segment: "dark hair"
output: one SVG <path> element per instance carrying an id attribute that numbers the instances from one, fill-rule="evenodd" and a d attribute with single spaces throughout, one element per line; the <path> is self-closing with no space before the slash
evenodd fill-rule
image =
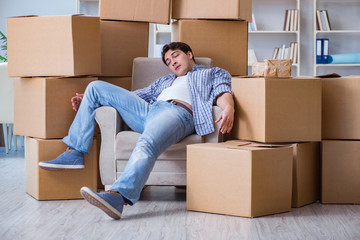
<path id="1" fill-rule="evenodd" d="M 190 51 L 192 54 L 193 55 L 192 59 L 195 63 L 195 60 L 194 55 L 190 46 L 185 43 L 181 42 L 172 42 L 168 44 L 166 44 L 164 45 L 162 51 L 161 56 L 162 54 L 162 59 L 165 65 L 166 65 L 165 56 L 166 52 L 168 52 L 170 50 L 180 50 L 186 54 Z"/>

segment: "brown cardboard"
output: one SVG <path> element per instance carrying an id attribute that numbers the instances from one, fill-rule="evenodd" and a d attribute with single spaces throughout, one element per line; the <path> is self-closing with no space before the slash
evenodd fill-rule
<path id="1" fill-rule="evenodd" d="M 13 17 L 7 19 L 8 49 L 8 75 L 12 77 L 53 76 L 73 76 L 99 74 L 101 73 L 100 44 L 100 26 L 98 17 L 93 17 L 76 15 L 70 16 L 52 16 L 40 17 L 36 16 L 28 17 Z"/>
<path id="2" fill-rule="evenodd" d="M 248 41 L 247 22 L 241 21 L 226 21 L 204 20 L 180 20 L 172 24 L 172 41 L 180 41 L 189 44 L 193 51 L 195 57 L 210 57 L 213 61 L 213 66 L 222 68 L 230 72 L 231 75 L 247 75 L 248 63 L 247 59 L 248 47 L 247 43 Z"/>
<path id="3" fill-rule="evenodd" d="M 291 76 L 291 60 L 289 59 L 265 59 L 264 62 L 265 62 L 265 66 L 264 77 L 266 78 L 277 77 L 281 77 L 290 78 Z"/>
<path id="4" fill-rule="evenodd" d="M 19 135 L 41 138 L 62 138 L 66 136 L 70 126 L 74 119 L 76 112 L 72 109 L 71 98 L 77 93 L 84 93 L 87 86 L 91 81 L 96 80 L 96 78 L 59 78 L 52 77 L 48 78 L 22 78 L 14 79 L 14 134 Z"/>
<path id="5" fill-rule="evenodd" d="M 360 152 L 360 141 L 348 141 L 324 140 L 322 144 L 322 203 L 351 203 L 360 204 L 360 158 L 359 160 Z"/>
<path id="6" fill-rule="evenodd" d="M 263 62 L 254 62 L 252 65 L 252 76 L 255 77 L 264 77 L 265 67 L 265 63 Z"/>
<path id="7" fill-rule="evenodd" d="M 114 21 L 100 21 L 101 39 L 101 60 L 102 76 L 132 76 L 132 71 L 133 59 L 137 57 L 148 57 L 149 23 Z"/>
<path id="8" fill-rule="evenodd" d="M 263 143 L 240 141 L 247 144 L 247 146 L 263 146 L 267 147 L 286 146 L 291 146 L 293 149 L 293 163 L 292 196 L 292 207 L 301 207 L 308 204 L 315 202 L 320 199 L 320 142 L 291 143 L 277 144 L 267 144 Z M 231 144 L 231 143 L 235 142 L 240 142 L 239 140 L 226 142 Z"/>
<path id="9" fill-rule="evenodd" d="M 112 0 L 100 0 L 99 7 L 99 15 L 101 19 L 106 20 L 115 20 L 136 21 L 157 23 L 164 24 L 170 24 L 170 0 Z"/>
<path id="10" fill-rule="evenodd" d="M 101 80 L 112 84 L 123 88 L 128 90 L 131 91 L 132 79 L 131 77 L 99 77 L 99 80 Z"/>
<path id="11" fill-rule="evenodd" d="M 355 140 L 360 139 L 360 111 L 358 104 L 360 101 L 360 76 L 349 76 L 347 77 L 322 79 L 322 139 L 351 139 Z"/>
<path id="12" fill-rule="evenodd" d="M 207 143 L 203 144 L 187 145 L 187 209 L 190 210 L 230 215 L 246 217 L 254 217 L 290 211 L 291 207 L 292 163 L 292 147 L 286 147 L 271 148 L 265 147 L 255 147 L 247 146 L 242 143 L 238 144 L 220 143 Z"/>
<path id="13" fill-rule="evenodd" d="M 86 186 L 96 191 L 98 182 L 97 176 L 98 168 L 98 156 L 96 139 L 93 141 L 91 150 L 88 155 L 83 155 L 85 156 L 84 160 L 85 168 L 81 170 L 50 171 L 39 168 L 38 163 L 42 161 L 47 161 L 55 158 L 59 155 L 64 152 L 67 146 L 63 143 L 61 139 L 51 139 L 46 140 L 26 137 L 25 157 L 26 171 L 26 192 L 38 200 L 76 199 L 81 198 L 80 189 L 81 187 Z"/>
<path id="14" fill-rule="evenodd" d="M 235 110 L 234 126 L 232 133 L 235 138 L 269 143 L 282 142 L 302 142 L 321 141 L 321 80 L 316 78 L 294 78 L 288 79 L 280 78 L 240 78 L 234 77 L 232 80 L 232 90 L 234 94 Z"/>
<path id="15" fill-rule="evenodd" d="M 252 20 L 252 0 L 221 0 L 223 1 L 216 0 L 172 0 L 172 18 L 175 19 L 221 19 L 244 20 L 251 22 Z"/>

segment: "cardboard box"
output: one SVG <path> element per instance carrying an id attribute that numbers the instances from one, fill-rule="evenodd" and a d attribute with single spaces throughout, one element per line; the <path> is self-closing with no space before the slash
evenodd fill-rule
<path id="1" fill-rule="evenodd" d="M 71 99 L 77 93 L 83 93 L 90 82 L 98 78 L 59 78 L 51 77 L 49 78 L 22 78 L 14 79 L 14 134 L 19 135 L 41 138 L 62 138 L 67 135 L 69 128 L 75 117 L 76 113 L 72 108 Z"/>
<path id="2" fill-rule="evenodd" d="M 84 160 L 85 168 L 81 170 L 50 171 L 39 168 L 38 163 L 42 161 L 47 161 L 55 158 L 59 155 L 64 152 L 67 146 L 63 143 L 61 139 L 48 139 L 46 140 L 26 137 L 25 153 L 26 173 L 26 192 L 38 200 L 76 199 L 82 197 L 80 193 L 80 187 L 87 186 L 97 192 L 98 176 L 98 160 L 97 143 L 94 139 L 89 155 L 83 155 L 85 156 Z"/>
<path id="3" fill-rule="evenodd" d="M 101 60 L 102 76 L 132 76 L 132 71 L 133 59 L 137 57 L 148 57 L 149 23 L 133 22 L 111 21 L 100 21 L 101 37 Z"/>
<path id="4" fill-rule="evenodd" d="M 236 77 L 232 79 L 232 90 L 234 94 L 235 110 L 234 127 L 232 131 L 233 136 L 238 139 L 257 141 L 266 143 L 285 142 L 312 142 L 321 141 L 321 80 L 316 78 L 293 78 L 289 79 L 269 78 L 238 78 Z"/>
<path id="5" fill-rule="evenodd" d="M 268 147 L 287 146 L 291 146 L 293 149 L 293 163 L 292 196 L 292 207 L 301 207 L 305 205 L 313 203 L 320 199 L 320 142 L 293 143 L 279 144 L 268 144 L 253 142 L 241 141 L 248 144 L 247 146 Z M 226 143 L 231 143 L 234 141 L 229 141 Z M 239 142 L 237 139 L 235 142 Z"/>
<path id="6" fill-rule="evenodd" d="M 99 80 L 101 80 L 112 84 L 123 88 L 128 90 L 131 91 L 132 79 L 132 77 L 99 77 Z"/>
<path id="7" fill-rule="evenodd" d="M 70 16 L 55 16 L 41 17 L 35 16 L 7 18 L 8 50 L 8 75 L 14 77 L 49 76 L 67 76 L 94 75 L 101 74 L 100 43 L 100 22 L 98 17 L 92 17 L 76 15 Z"/>
<path id="8" fill-rule="evenodd" d="M 223 1 L 216 0 L 172 0 L 172 18 L 175 19 L 221 19 L 244 20 L 251 22 L 252 20 L 252 0 L 221 0 Z"/>
<path id="9" fill-rule="evenodd" d="M 265 62 L 254 62 L 252 65 L 252 77 L 264 77 L 265 67 Z"/>
<path id="10" fill-rule="evenodd" d="M 187 209 L 190 210 L 239 216 L 248 217 L 254 217 L 290 211 L 291 207 L 291 197 L 293 153 L 291 147 L 278 147 L 274 148 L 249 146 L 243 143 L 236 144 L 234 143 L 211 143 L 188 145 L 187 150 Z"/>
<path id="11" fill-rule="evenodd" d="M 290 59 L 265 59 L 264 62 L 265 62 L 265 66 L 264 77 L 268 78 L 275 77 L 290 78 L 291 76 L 291 68 L 292 64 Z"/>
<path id="12" fill-rule="evenodd" d="M 231 75 L 247 75 L 248 65 L 247 57 L 248 51 L 248 37 L 247 22 L 243 21 L 226 21 L 204 20 L 180 20 L 172 24 L 172 41 L 179 41 L 187 43 L 192 49 L 195 57 L 210 57 L 213 61 L 213 66 L 222 68 L 230 72 Z"/>
<path id="13" fill-rule="evenodd" d="M 351 203 L 360 204 L 360 158 L 359 160 L 360 152 L 360 141 L 347 141 L 325 140 L 322 144 L 322 203 Z"/>
<path id="14" fill-rule="evenodd" d="M 170 24 L 170 0 L 112 0 L 100 0 L 99 7 L 99 15 L 101 19 L 106 20 L 114 20 L 135 21 L 148 22 L 164 24 Z"/>
<path id="15" fill-rule="evenodd" d="M 360 76 L 347 76 L 349 77 L 333 78 L 326 78 L 322 79 L 322 139 L 351 139 L 355 140 L 360 139 L 360 111 L 358 104 L 360 101 Z"/>

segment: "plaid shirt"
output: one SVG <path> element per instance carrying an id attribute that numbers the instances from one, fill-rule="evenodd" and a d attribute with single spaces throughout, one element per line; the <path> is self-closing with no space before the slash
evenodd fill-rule
<path id="1" fill-rule="evenodd" d="M 228 92 L 232 94 L 231 89 L 231 75 L 226 70 L 216 67 L 209 69 L 205 69 L 205 67 L 201 65 L 195 65 L 192 71 L 189 72 L 187 80 L 190 93 L 195 128 L 197 135 L 203 136 L 214 132 L 214 121 L 212 115 L 212 106 L 216 104 L 217 95 L 218 96 L 223 93 Z M 149 103 L 154 103 L 161 92 L 166 88 L 170 87 L 176 78 L 175 74 L 171 73 L 171 74 L 161 77 L 156 80 L 150 85 L 142 89 L 137 89 L 134 93 Z"/>

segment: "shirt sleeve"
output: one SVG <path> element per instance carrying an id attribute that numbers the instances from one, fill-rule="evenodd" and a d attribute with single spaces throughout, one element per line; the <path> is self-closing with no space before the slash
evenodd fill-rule
<path id="1" fill-rule="evenodd" d="M 155 86 L 154 87 L 155 82 L 154 82 L 148 86 L 144 88 L 135 90 L 134 93 L 141 98 L 146 101 L 150 103 L 152 100 L 153 99 Z"/>
<path id="2" fill-rule="evenodd" d="M 232 91 L 231 90 L 231 76 L 229 72 L 223 69 L 216 67 L 212 69 L 212 79 L 213 89 L 211 93 L 213 101 L 213 104 L 216 104 L 217 97 L 221 94 L 227 92 L 233 95 Z"/>
<path id="3" fill-rule="evenodd" d="M 134 91 L 135 94 L 144 100 L 152 104 L 152 103 L 156 101 L 158 96 L 165 88 L 169 86 L 169 83 L 171 86 L 172 81 L 170 81 L 175 79 L 174 74 L 170 74 L 165 76 L 164 76 L 157 79 L 148 86 L 144 88 L 140 89 Z"/>

